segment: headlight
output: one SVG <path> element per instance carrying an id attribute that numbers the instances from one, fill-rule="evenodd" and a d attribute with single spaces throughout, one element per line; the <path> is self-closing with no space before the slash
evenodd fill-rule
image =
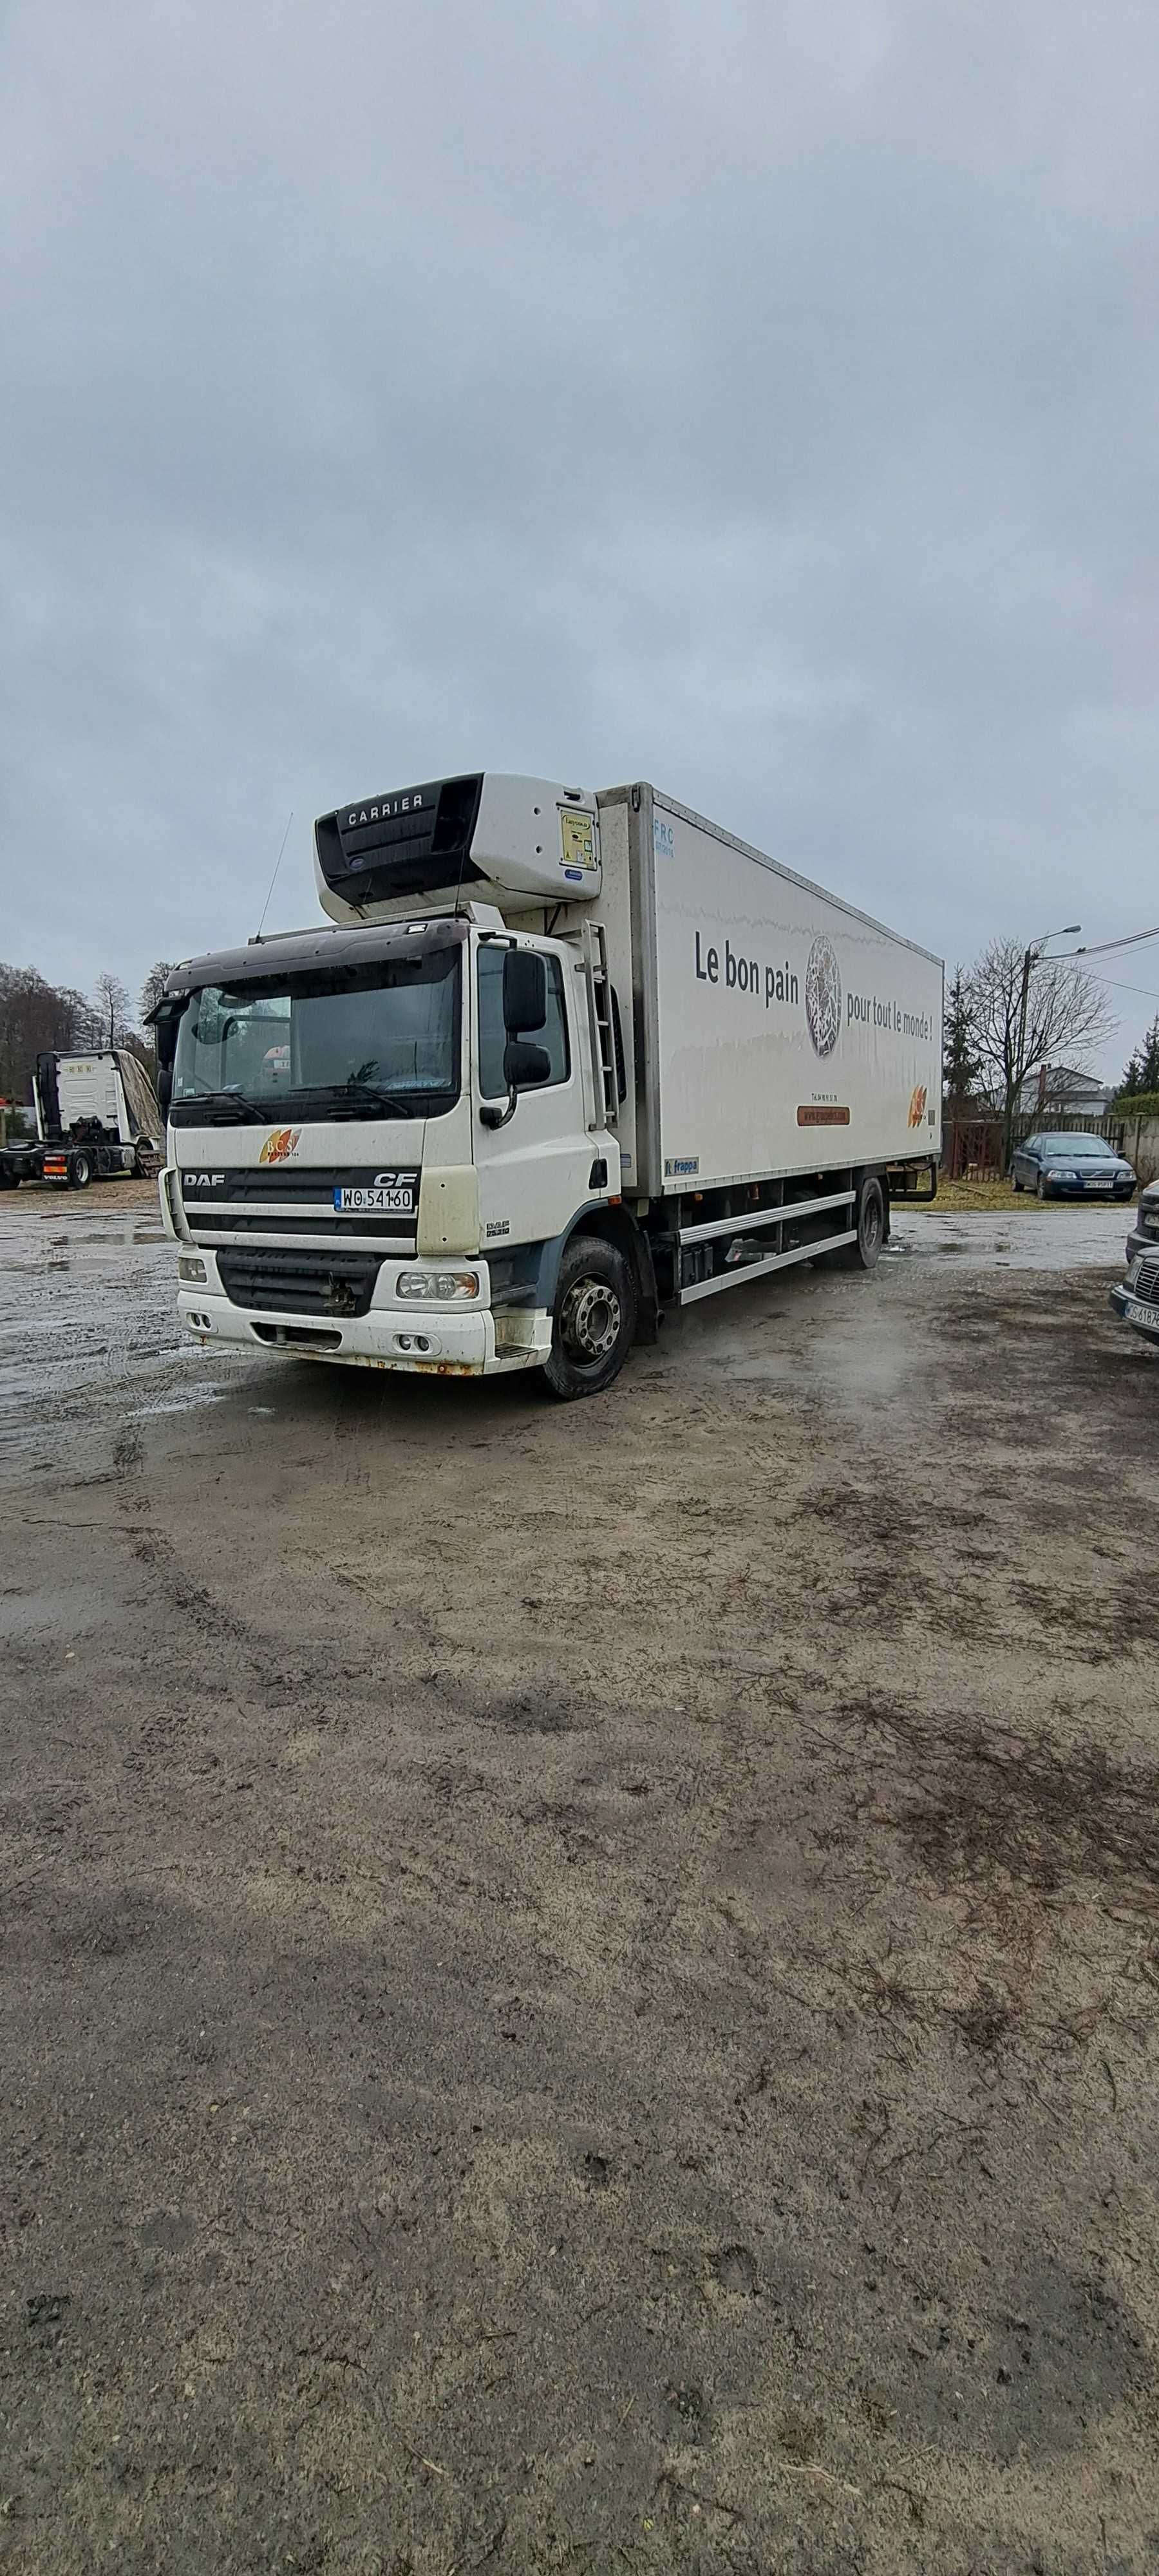
<path id="1" fill-rule="evenodd" d="M 204 1260 L 186 1255 L 181 1255 L 178 1266 L 180 1280 L 192 1284 L 206 1284 L 208 1280 L 208 1271 Z"/>
<path id="2" fill-rule="evenodd" d="M 472 1271 L 433 1271 L 411 1270 L 400 1272 L 397 1283 L 397 1295 L 401 1301 L 420 1301 L 441 1304 L 477 1299 L 479 1295 L 478 1275 Z"/>
<path id="3" fill-rule="evenodd" d="M 1129 1287 L 1135 1286 L 1138 1280 L 1142 1259 L 1142 1255 L 1136 1255 L 1130 1264 L 1126 1274 L 1124 1284 Z"/>

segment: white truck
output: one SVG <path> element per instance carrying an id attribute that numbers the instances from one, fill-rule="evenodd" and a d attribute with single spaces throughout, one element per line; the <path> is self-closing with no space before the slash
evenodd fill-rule
<path id="1" fill-rule="evenodd" d="M 330 925 L 195 959 L 173 971 L 155 1017 L 169 1142 L 160 1184 L 163 1221 L 179 1248 L 179 1305 L 199 1338 L 378 1368 L 476 1375 L 538 1367 L 559 1398 L 597 1393 L 615 1378 L 635 1340 L 654 1340 L 662 1313 L 807 1260 L 873 1269 L 888 1230 L 892 1194 L 932 1195 L 940 1146 L 942 963 L 644 783 L 595 793 L 487 772 L 420 784 L 343 805 L 315 825 L 316 882 Z"/>
<path id="2" fill-rule="evenodd" d="M 33 1077 L 34 1104 L 41 1149 L 39 1164 L 43 1178 L 75 1188 L 87 1187 L 93 1179 L 155 1172 L 165 1125 L 147 1068 L 127 1049 L 97 1049 L 70 1054 L 47 1051 L 38 1056 Z"/>

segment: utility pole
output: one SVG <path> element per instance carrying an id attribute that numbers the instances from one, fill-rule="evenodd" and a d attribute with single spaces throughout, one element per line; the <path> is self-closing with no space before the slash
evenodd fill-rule
<path id="1" fill-rule="evenodd" d="M 1005 1162 L 1008 1169 L 1012 1153 L 1014 1118 L 1020 1105 L 1025 1072 L 1025 1052 L 1029 989 L 1032 971 L 1048 941 L 1053 937 L 1077 935 L 1082 925 L 1067 925 L 1060 929 L 1040 935 L 1026 947 L 1023 958 L 1017 1045 L 1012 1093 L 1007 1108 L 1004 1143 Z"/>

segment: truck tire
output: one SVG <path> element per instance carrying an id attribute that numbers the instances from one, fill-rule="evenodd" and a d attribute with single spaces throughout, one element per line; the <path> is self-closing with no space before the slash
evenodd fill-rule
<path id="1" fill-rule="evenodd" d="M 80 1148 L 73 1152 L 69 1158 L 67 1182 L 68 1187 L 76 1190 L 88 1188 L 93 1176 L 92 1156 L 86 1148 Z"/>
<path id="2" fill-rule="evenodd" d="M 871 1176 L 863 1182 L 857 1202 L 857 1237 L 855 1242 L 835 1249 L 821 1256 L 813 1267 L 871 1271 L 877 1266 L 885 1238 L 885 1205 L 882 1184 Z"/>
<path id="3" fill-rule="evenodd" d="M 600 1393 L 615 1381 L 634 1341 L 637 1317 L 637 1291 L 631 1267 L 618 1248 L 599 1237 L 583 1235 L 573 1238 L 564 1251 L 553 1312 L 552 1346 L 542 1374 L 551 1395 L 562 1402 Z"/>

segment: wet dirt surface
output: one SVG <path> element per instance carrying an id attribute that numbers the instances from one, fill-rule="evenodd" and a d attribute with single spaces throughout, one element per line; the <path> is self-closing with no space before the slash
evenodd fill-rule
<path id="1" fill-rule="evenodd" d="M 874 1280 L 796 1272 L 691 1314 L 601 1402 L 549 1409 L 532 1384 L 422 1385 L 181 1349 L 171 1314 L 173 1249 L 150 1238 L 149 1200 L 119 1209 L 95 1193 L 78 1208 L 1 1201 L 6 1452 L 0 1462 L 2 1690 L 0 2565 L 45 2576 L 104 2563 L 147 2571 L 774 2570 L 1143 2571 L 1159 2553 L 1155 2131 L 1159 2097 L 1159 1806 L 1154 1511 L 1159 1359 L 1106 1310 L 1126 1228 L 1122 1211 L 1033 1211 L 1026 1221 L 1066 1266 L 1021 1267 L 1012 1220 L 955 1219 L 965 1250 L 939 1248 L 940 1217 L 910 1211 Z"/>

